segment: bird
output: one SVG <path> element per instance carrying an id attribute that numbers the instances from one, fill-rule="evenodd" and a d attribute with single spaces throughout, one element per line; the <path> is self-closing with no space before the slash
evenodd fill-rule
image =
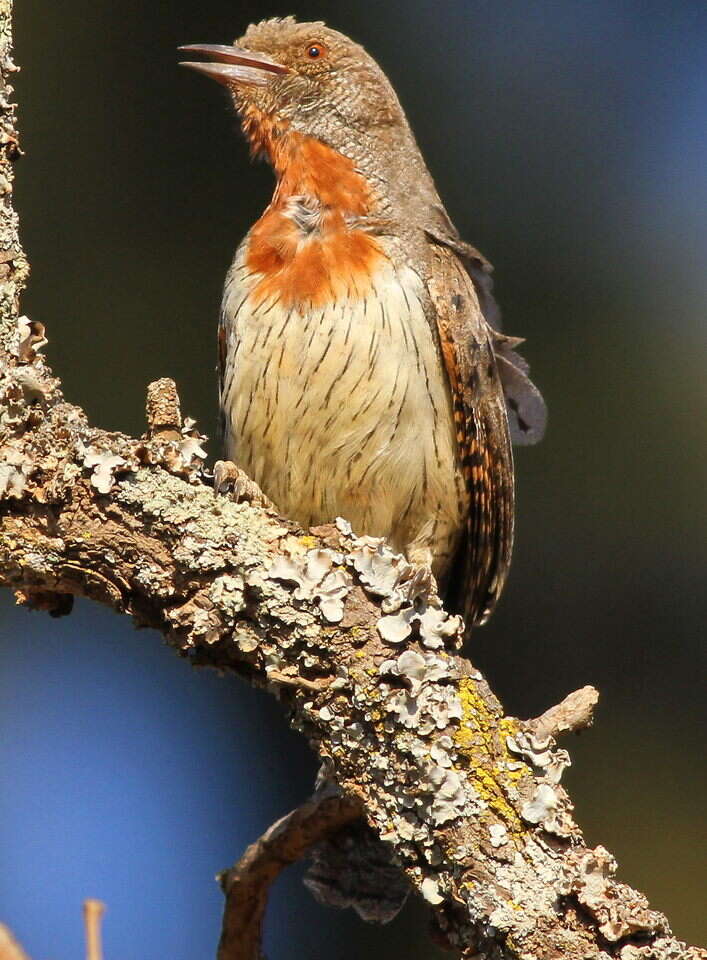
<path id="1" fill-rule="evenodd" d="M 180 64 L 226 86 L 253 156 L 263 156 L 273 168 L 276 183 L 270 203 L 239 245 L 225 282 L 218 332 L 218 369 L 221 418 L 226 458 L 255 483 L 280 512 L 306 528 L 345 517 L 357 535 L 382 538 L 411 563 L 430 566 L 449 610 L 463 614 L 468 629 L 486 622 L 496 606 L 508 573 L 514 536 L 514 472 L 511 442 L 535 443 L 545 430 L 546 407 L 517 349 L 522 340 L 501 333 L 489 262 L 459 235 L 442 202 L 390 81 L 363 47 L 323 23 L 284 17 L 253 24 L 234 44 L 190 44 L 179 49 L 191 57 Z"/>

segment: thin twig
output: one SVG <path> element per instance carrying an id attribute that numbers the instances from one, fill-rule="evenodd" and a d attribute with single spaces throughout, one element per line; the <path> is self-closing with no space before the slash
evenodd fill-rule
<path id="1" fill-rule="evenodd" d="M 315 680 L 310 680 L 299 675 L 291 675 L 272 669 L 267 674 L 269 680 L 282 686 L 306 690 L 317 693 L 327 689 L 330 685 L 333 678 L 322 678 Z"/>
<path id="2" fill-rule="evenodd" d="M 9 929 L 4 925 L 0 923 L 0 960 L 29 960 L 27 955 L 18 943 Z"/>
<path id="3" fill-rule="evenodd" d="M 86 942 L 86 954 L 87 960 L 102 960 L 103 955 L 102 951 L 101 936 L 101 919 L 105 909 L 105 905 L 100 901 L 93 899 L 86 899 L 83 905 L 83 912 Z"/>
<path id="4" fill-rule="evenodd" d="M 285 867 L 300 860 L 310 847 L 346 824 L 362 816 L 360 804 L 344 796 L 323 793 L 316 794 L 306 802 L 272 825 L 255 843 L 251 844 L 236 865 L 230 870 L 221 875 L 221 885 L 226 897 L 221 936 L 218 951 L 218 960 L 261 960 L 262 925 L 270 886 Z"/>

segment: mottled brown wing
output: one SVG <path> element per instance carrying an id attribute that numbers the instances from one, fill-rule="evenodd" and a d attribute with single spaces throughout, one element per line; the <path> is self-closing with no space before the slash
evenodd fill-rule
<path id="1" fill-rule="evenodd" d="M 431 211 L 438 222 L 429 224 L 425 231 L 429 239 L 450 249 L 457 254 L 471 278 L 484 319 L 492 329 L 491 336 L 506 403 L 506 408 L 512 443 L 520 445 L 535 444 L 541 440 L 545 432 L 547 421 L 547 408 L 541 393 L 530 379 L 528 362 L 516 352 L 515 347 L 524 342 L 522 338 L 505 336 L 501 331 L 501 314 L 493 293 L 492 266 L 478 250 L 460 239 L 459 235 L 444 209 L 440 206 Z"/>
<path id="2" fill-rule="evenodd" d="M 428 284 L 445 364 L 452 391 L 456 432 L 460 458 L 470 496 L 470 506 L 463 543 L 453 563 L 446 590 L 448 605 L 463 613 L 468 628 L 485 622 L 493 611 L 506 579 L 513 545 L 514 504 L 514 481 L 512 453 L 504 395 L 493 347 L 492 332 L 483 316 L 472 280 L 455 252 L 444 246 L 433 245 L 431 276 Z"/>

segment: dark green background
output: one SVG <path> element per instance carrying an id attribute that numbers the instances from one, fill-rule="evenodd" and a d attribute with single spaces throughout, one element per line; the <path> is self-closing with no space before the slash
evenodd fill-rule
<path id="1" fill-rule="evenodd" d="M 184 409 L 213 437 L 215 430 L 214 336 L 221 284 L 236 243 L 266 204 L 272 184 L 267 168 L 251 167 L 222 90 L 175 67 L 178 42 L 228 42 L 253 19 L 278 13 L 322 18 L 358 39 L 378 58 L 396 86 L 445 201 L 460 230 L 492 259 L 507 332 L 527 336 L 526 354 L 550 407 L 549 435 L 539 448 L 518 451 L 518 538 L 511 579 L 494 622 L 474 635 L 471 652 L 513 715 L 534 716 L 576 687 L 593 682 L 603 694 L 594 729 L 569 743 L 574 765 L 566 776 L 589 840 L 616 852 L 624 879 L 643 889 L 688 940 L 707 939 L 705 912 L 705 359 L 706 147 L 704 138 L 706 9 L 702 2 L 527 0 L 387 3 L 257 3 L 76 0 L 69 4 L 20 1 L 16 21 L 20 115 L 26 156 L 16 170 L 23 238 L 34 271 L 24 310 L 49 328 L 47 353 L 67 392 L 100 426 L 141 433 L 145 385 L 161 375 L 177 379 Z M 16 928 L 31 955 L 62 960 L 80 954 L 78 903 L 85 894 L 108 900 L 107 960 L 167 956 L 182 960 L 212 953 L 220 903 L 210 878 L 264 827 L 306 794 L 315 766 L 298 740 L 286 732 L 275 705 L 233 682 L 190 671 L 152 637 L 86 603 L 62 623 L 13 609 L 6 595 L 2 600 L 2 764 L 10 775 L 2 797 L 0 917 Z M 383 934 L 313 905 L 291 877 L 278 887 L 269 924 L 270 958 L 430 956 L 415 907 Z"/>

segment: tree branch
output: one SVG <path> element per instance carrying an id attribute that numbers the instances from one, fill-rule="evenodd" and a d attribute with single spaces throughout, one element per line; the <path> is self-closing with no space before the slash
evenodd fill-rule
<path id="1" fill-rule="evenodd" d="M 463 957 L 576 960 L 665 960 L 706 955 L 673 939 L 665 917 L 649 908 L 645 897 L 613 878 L 615 863 L 606 849 L 586 847 L 559 777 L 570 759 L 552 737 L 587 723 L 596 694 L 584 690 L 528 724 L 506 716 L 479 671 L 459 655 L 460 623 L 442 610 L 429 570 L 410 565 L 378 539 L 356 537 L 345 522 L 305 533 L 268 510 L 218 496 L 203 481 L 201 441 L 190 420 L 182 425 L 176 391 L 168 380 L 149 388 L 149 430 L 138 440 L 92 427 L 81 410 L 67 402 L 40 351 L 45 341 L 43 326 L 19 316 L 18 299 L 28 274 L 11 202 L 12 162 L 19 152 L 9 85 L 11 0 L 0 0 L 0 58 L 3 118 L 0 133 L 0 584 L 12 589 L 20 603 L 62 614 L 74 594 L 89 597 L 158 630 L 189 659 L 234 671 L 273 693 L 287 706 L 292 724 L 306 736 L 348 801 L 358 807 L 435 914 L 438 929 Z M 248 933 L 231 905 L 251 896 L 259 903 L 274 867 L 268 857 L 293 858 L 316 832 L 317 823 L 299 810 L 270 831 L 227 877 L 226 939 L 245 937 L 234 956 L 247 956 L 261 919 L 256 915 Z"/>
<path id="2" fill-rule="evenodd" d="M 270 886 L 285 867 L 300 860 L 313 845 L 352 821 L 361 818 L 362 810 L 359 804 L 337 793 L 325 790 L 273 824 L 260 839 L 250 846 L 235 866 L 221 875 L 220 882 L 226 898 L 221 936 L 218 951 L 218 960 L 261 960 L 262 924 Z"/>

